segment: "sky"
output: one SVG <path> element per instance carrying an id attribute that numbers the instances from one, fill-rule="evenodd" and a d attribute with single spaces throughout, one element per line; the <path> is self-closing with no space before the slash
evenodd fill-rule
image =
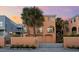
<path id="1" fill-rule="evenodd" d="M 55 15 L 64 19 L 67 19 L 77 15 L 79 15 L 79 6 L 37 6 L 41 9 L 39 10 L 42 10 L 44 15 Z M 21 16 L 22 10 L 24 7 L 28 7 L 26 6 L 0 6 L 0 15 L 6 15 L 7 16 L 12 20 L 17 23 L 22 23 L 22 19 L 20 18 Z"/>

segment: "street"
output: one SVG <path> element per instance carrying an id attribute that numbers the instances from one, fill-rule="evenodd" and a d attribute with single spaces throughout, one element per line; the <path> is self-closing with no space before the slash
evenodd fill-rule
<path id="1" fill-rule="evenodd" d="M 63 44 L 59 43 L 55 43 L 57 44 L 47 44 L 45 47 L 45 44 L 41 44 L 40 47 L 36 48 L 37 49 L 27 48 L 17 48 L 19 49 L 15 48 L 6 47 L 4 48 L 0 48 L 0 52 L 79 52 L 79 49 L 75 49 L 63 48 Z M 41 45 L 42 45 L 42 46 L 41 47 Z"/>

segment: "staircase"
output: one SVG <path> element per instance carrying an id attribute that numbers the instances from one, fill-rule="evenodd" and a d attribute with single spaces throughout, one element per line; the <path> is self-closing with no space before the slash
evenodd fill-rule
<path id="1" fill-rule="evenodd" d="M 39 48 L 62 48 L 63 47 L 63 43 L 40 43 L 39 46 Z"/>

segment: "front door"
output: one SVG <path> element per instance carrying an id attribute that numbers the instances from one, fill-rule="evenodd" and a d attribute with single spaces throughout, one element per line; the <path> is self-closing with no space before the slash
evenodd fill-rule
<path id="1" fill-rule="evenodd" d="M 8 36 L 6 36 L 5 39 L 5 46 L 10 46 L 11 44 L 11 38 Z"/>

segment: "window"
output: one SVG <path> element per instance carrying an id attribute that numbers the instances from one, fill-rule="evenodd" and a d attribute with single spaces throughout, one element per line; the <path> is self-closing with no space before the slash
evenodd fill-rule
<path id="1" fill-rule="evenodd" d="M 50 33 L 54 32 L 54 27 L 48 27 L 47 29 L 48 33 Z"/>
<path id="2" fill-rule="evenodd" d="M 66 32 L 69 32 L 69 28 L 67 26 L 66 28 Z"/>
<path id="3" fill-rule="evenodd" d="M 79 17 L 78 15 L 78 19 L 79 21 Z"/>
<path id="4" fill-rule="evenodd" d="M 3 36 L 4 32 L 3 30 L 0 30 L 0 36 Z"/>
<path id="5" fill-rule="evenodd" d="M 48 22 L 50 19 L 50 17 L 48 17 Z"/>
<path id="6" fill-rule="evenodd" d="M 71 22 L 72 24 L 72 19 Z"/>
<path id="7" fill-rule="evenodd" d="M 78 33 L 79 31 L 79 26 L 78 28 Z"/>
<path id="8" fill-rule="evenodd" d="M 42 27 L 41 27 L 37 29 L 37 33 L 42 33 L 43 31 Z"/>
<path id="9" fill-rule="evenodd" d="M 77 30 L 77 28 L 76 27 L 72 27 L 72 33 L 75 34 L 76 34 Z"/>
<path id="10" fill-rule="evenodd" d="M 24 27 L 24 32 L 28 32 L 26 27 Z"/>
<path id="11" fill-rule="evenodd" d="M 3 24 L 3 22 L 0 22 L 0 26 L 4 25 Z"/>
<path id="12" fill-rule="evenodd" d="M 53 19 L 52 18 L 50 15 L 48 18 L 49 21 Z"/>
<path id="13" fill-rule="evenodd" d="M 76 22 L 76 19 L 74 19 L 74 22 Z"/>

